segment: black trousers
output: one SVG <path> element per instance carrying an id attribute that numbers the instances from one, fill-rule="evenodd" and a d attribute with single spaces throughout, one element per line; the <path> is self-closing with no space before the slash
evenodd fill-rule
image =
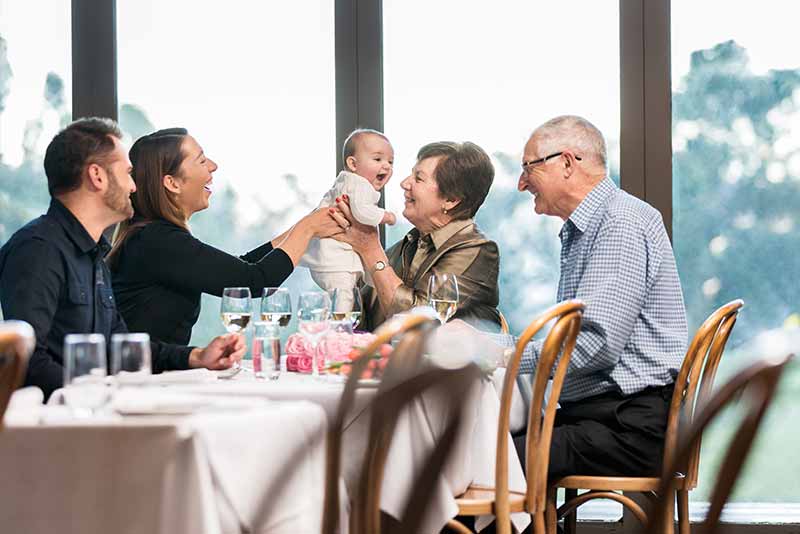
<path id="1" fill-rule="evenodd" d="M 626 476 L 659 476 L 661 467 L 668 411 L 674 385 L 652 387 L 627 397 L 619 393 L 608 393 L 568 403 L 562 403 L 557 411 L 550 450 L 549 479 L 554 479 L 569 475 Z M 524 467 L 525 435 L 513 438 Z"/>

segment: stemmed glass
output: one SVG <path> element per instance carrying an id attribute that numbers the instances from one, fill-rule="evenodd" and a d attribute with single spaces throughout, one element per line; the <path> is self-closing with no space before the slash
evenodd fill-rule
<path id="1" fill-rule="evenodd" d="M 121 385 L 142 382 L 152 374 L 150 336 L 146 333 L 125 333 L 123 334 L 113 334 L 111 340 L 111 350 L 112 360 L 111 371 Z"/>
<path id="2" fill-rule="evenodd" d="M 64 357 L 64 397 L 67 405 L 71 407 L 75 414 L 81 416 L 91 415 L 106 403 L 110 394 L 106 383 L 107 370 L 105 337 L 101 334 L 70 334 L 65 336 L 63 353 Z"/>
<path id="3" fill-rule="evenodd" d="M 221 308 L 222 321 L 228 333 L 239 333 L 244 331 L 247 327 L 251 318 L 251 296 L 250 289 L 245 287 L 238 287 L 236 288 L 225 288 L 223 292 Z M 237 369 L 241 367 L 238 361 L 232 366 Z"/>
<path id="4" fill-rule="evenodd" d="M 362 315 L 363 305 L 360 292 L 358 288 L 336 288 L 330 291 L 331 299 L 331 315 L 333 320 L 338 321 L 348 320 L 354 329 L 357 326 Z"/>
<path id="5" fill-rule="evenodd" d="M 282 328 L 288 326 L 290 321 L 292 312 L 291 297 L 288 289 L 284 288 L 264 288 L 264 292 L 261 301 L 260 305 L 261 321 L 277 323 Z"/>
<path id="6" fill-rule="evenodd" d="M 276 328 L 284 328 L 290 323 L 292 311 L 291 298 L 289 290 L 285 288 L 267 287 L 264 290 L 260 305 L 261 321 L 274 324 Z M 277 379 L 280 374 L 280 361 L 281 349 L 279 336 L 270 335 L 269 339 L 269 347 L 273 360 L 273 368 L 270 378 Z M 266 351 L 266 347 L 262 347 Z"/>
<path id="7" fill-rule="evenodd" d="M 445 323 L 456 313 L 458 304 L 459 296 L 458 284 L 456 275 L 449 273 L 433 273 L 429 279 L 428 288 L 428 303 L 436 312 L 439 317 L 441 324 Z"/>
<path id="8" fill-rule="evenodd" d="M 319 378 L 319 372 L 317 354 L 317 348 L 320 340 L 327 331 L 329 327 L 330 311 L 331 307 L 328 293 L 316 291 L 317 292 L 306 292 L 301 294 L 298 302 L 298 329 L 304 336 L 308 338 L 311 344 L 312 360 L 312 377 Z"/>

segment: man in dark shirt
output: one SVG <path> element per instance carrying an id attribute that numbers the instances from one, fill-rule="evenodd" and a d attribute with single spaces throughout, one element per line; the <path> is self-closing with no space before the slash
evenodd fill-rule
<path id="1" fill-rule="evenodd" d="M 0 301 L 4 318 L 24 320 L 32 325 L 36 333 L 36 348 L 29 362 L 25 384 L 39 386 L 47 397 L 63 384 L 63 363 L 62 352 L 64 336 L 70 333 L 101 333 L 109 340 L 112 334 L 126 332 L 127 328 L 117 310 L 111 286 L 111 276 L 103 258 L 111 246 L 102 234 L 104 229 L 134 215 L 130 197 L 136 188 L 131 176 L 131 165 L 121 141 L 121 134 L 115 122 L 109 119 L 88 118 L 75 121 L 56 136 L 47 148 L 44 164 L 52 200 L 47 213 L 18 230 L 0 250 Z M 241 335 L 229 334 L 216 338 L 204 349 L 152 342 L 153 371 L 199 367 L 214 369 L 228 368 L 245 354 L 245 342 Z"/>

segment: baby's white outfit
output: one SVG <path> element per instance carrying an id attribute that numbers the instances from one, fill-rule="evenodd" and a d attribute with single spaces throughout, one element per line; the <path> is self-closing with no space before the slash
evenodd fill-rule
<path id="1" fill-rule="evenodd" d="M 360 258 L 350 245 L 331 238 L 313 238 L 299 264 L 310 269 L 311 278 L 323 290 L 330 291 L 336 288 L 354 288 L 360 276 L 364 271 Z M 362 224 L 377 226 L 382 222 L 385 211 L 377 205 L 381 195 L 366 178 L 348 171 L 341 171 L 331 189 L 325 194 L 318 207 L 332 207 L 336 205 L 335 199 L 345 194 L 349 196 L 349 207 L 354 218 Z"/>

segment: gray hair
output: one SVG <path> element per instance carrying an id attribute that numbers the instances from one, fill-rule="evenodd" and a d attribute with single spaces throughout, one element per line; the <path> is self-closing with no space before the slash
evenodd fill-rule
<path id="1" fill-rule="evenodd" d="M 366 135 L 376 135 L 384 139 L 388 144 L 389 140 L 383 133 L 373 129 L 359 128 L 351 132 L 346 139 L 343 146 L 342 163 L 346 168 L 347 163 L 347 158 L 354 155 L 356 148 L 356 144 L 360 137 Z"/>
<path id="2" fill-rule="evenodd" d="M 541 157 L 567 149 L 573 150 L 577 155 L 584 159 L 591 160 L 607 168 L 607 152 L 606 143 L 600 130 L 587 120 L 579 116 L 563 115 L 549 120 L 537 128 L 531 136 L 536 138 Z"/>

